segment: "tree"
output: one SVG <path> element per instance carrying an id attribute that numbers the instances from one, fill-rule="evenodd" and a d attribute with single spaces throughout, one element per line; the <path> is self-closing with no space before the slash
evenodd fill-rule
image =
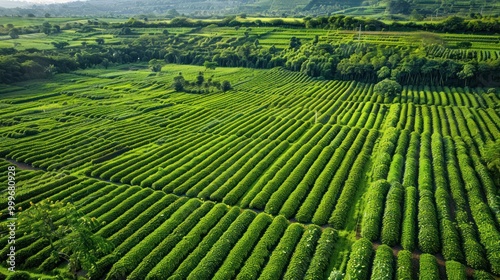
<path id="1" fill-rule="evenodd" d="M 386 66 L 381 67 L 377 72 L 377 75 L 379 79 L 384 79 L 390 76 L 391 72 L 391 70 Z"/>
<path id="2" fill-rule="evenodd" d="M 400 84 L 398 82 L 386 78 L 378 83 L 374 86 L 374 92 L 383 96 L 384 97 L 393 97 L 397 95 L 399 93 L 401 93 L 402 88 Z"/>
<path id="3" fill-rule="evenodd" d="M 294 36 L 293 37 L 292 36 L 290 40 L 289 47 L 292 49 L 298 49 L 301 45 L 300 39 Z"/>
<path id="4" fill-rule="evenodd" d="M 45 18 L 49 18 L 52 16 L 48 13 L 45 13 L 44 17 L 45 15 Z"/>
<path id="5" fill-rule="evenodd" d="M 185 80 L 181 73 L 179 73 L 179 75 L 175 77 L 174 76 L 174 81 L 173 85 L 175 90 L 178 92 L 180 92 L 184 90 L 185 82 Z"/>
<path id="6" fill-rule="evenodd" d="M 101 63 L 101 65 L 105 67 L 105 69 L 108 69 L 110 63 L 108 59 L 106 58 L 104 58 Z"/>
<path id="7" fill-rule="evenodd" d="M 204 68 L 205 66 L 206 70 L 211 69 L 211 70 L 215 70 L 218 65 L 218 63 L 216 62 L 205 61 L 204 64 Z"/>
<path id="8" fill-rule="evenodd" d="M 49 200 L 45 200 L 36 204 L 30 203 L 31 207 L 20 214 L 19 225 L 25 232 L 33 234 L 39 239 L 45 239 L 49 243 L 51 250 L 51 258 L 57 261 L 62 258 L 69 262 L 69 268 L 75 279 L 78 270 L 81 268 L 88 270 L 96 264 L 99 255 L 111 253 L 113 246 L 105 239 L 93 233 L 101 224 L 94 218 L 85 217 L 72 203 L 54 202 Z"/>
<path id="9" fill-rule="evenodd" d="M 119 35 L 130 35 L 132 34 L 132 30 L 128 27 L 125 27 L 121 29 Z"/>
<path id="10" fill-rule="evenodd" d="M 52 25 L 48 22 L 44 22 L 42 25 L 42 32 L 46 34 L 47 35 L 49 35 L 50 34 L 52 29 Z"/>
<path id="11" fill-rule="evenodd" d="M 229 90 L 233 88 L 232 87 L 229 81 L 225 80 L 224 80 L 221 85 L 221 89 L 224 93 L 225 92 Z"/>
<path id="12" fill-rule="evenodd" d="M 37 17 L 32 13 L 30 13 L 26 16 L 32 18 Z"/>
<path id="13" fill-rule="evenodd" d="M 424 19 L 424 17 L 418 13 L 419 12 L 415 9 L 413 9 L 410 15 L 410 19 L 411 19 L 415 21 L 420 21 Z"/>
<path id="14" fill-rule="evenodd" d="M 162 64 L 161 60 L 153 59 L 149 61 L 149 68 L 154 72 L 160 72 L 162 68 Z"/>
<path id="15" fill-rule="evenodd" d="M 64 41 L 65 42 L 51 42 L 52 45 L 58 49 L 63 49 L 64 47 L 69 45 L 69 43 Z"/>
<path id="16" fill-rule="evenodd" d="M 103 38 L 99 38 L 95 39 L 96 43 L 100 45 L 103 45 L 105 41 L 104 40 Z"/>
<path id="17" fill-rule="evenodd" d="M 198 87 L 201 87 L 205 79 L 204 78 L 203 72 L 200 71 L 197 77 L 197 79 L 196 83 Z"/>
<path id="18" fill-rule="evenodd" d="M 19 34 L 17 29 L 16 28 L 12 29 L 9 33 L 9 35 L 12 39 L 16 39 L 19 38 Z"/>
<path id="19" fill-rule="evenodd" d="M 475 75 L 475 70 L 476 70 L 474 65 L 468 63 L 464 65 L 462 70 L 461 71 L 457 73 L 457 75 L 459 78 L 464 80 L 464 83 L 466 87 L 467 85 L 467 80 Z"/>

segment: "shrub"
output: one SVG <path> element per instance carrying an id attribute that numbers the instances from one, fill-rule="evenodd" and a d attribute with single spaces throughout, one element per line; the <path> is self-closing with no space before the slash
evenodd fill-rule
<path id="1" fill-rule="evenodd" d="M 317 280 L 324 279 L 326 273 L 332 256 L 334 251 L 334 244 L 337 237 L 336 231 L 332 228 L 326 228 L 321 235 L 313 257 L 312 256 L 311 262 L 304 278 L 306 280 Z"/>
<path id="2" fill-rule="evenodd" d="M 205 202 L 202 206 L 197 209 L 175 228 L 175 234 L 170 234 L 163 239 L 156 247 L 147 254 L 136 268 L 132 272 L 128 277 L 131 279 L 141 278 L 154 268 L 182 239 L 186 235 L 191 232 L 201 232 L 200 234 L 206 233 L 224 214 L 224 207 L 218 207 L 212 212 L 214 202 Z M 134 251 L 135 248 L 130 251 Z"/>
<path id="3" fill-rule="evenodd" d="M 237 280 L 257 278 L 257 276 L 265 264 L 266 261 L 270 255 L 272 250 L 279 241 L 288 226 L 288 220 L 282 216 L 277 216 L 273 221 L 255 247 L 252 253 L 243 266 L 240 271 L 236 278 Z"/>
<path id="4" fill-rule="evenodd" d="M 7 276 L 6 280 L 30 280 L 31 278 L 30 274 L 28 272 L 22 271 L 16 271 Z"/>
<path id="5" fill-rule="evenodd" d="M 154 232 L 148 235 L 143 240 L 136 240 L 140 243 L 129 250 L 121 259 L 114 264 L 107 277 L 108 280 L 115 279 L 122 279 L 133 271 L 142 260 L 148 254 L 185 219 L 197 208 L 200 206 L 201 202 L 195 199 L 191 199 L 186 204 L 182 206 L 163 224 L 155 229 Z M 115 251 L 122 249 L 119 246 Z"/>
<path id="6" fill-rule="evenodd" d="M 382 245 L 377 248 L 375 256 L 373 263 L 372 273 L 370 279 L 376 280 L 393 279 L 394 273 L 394 262 L 393 251 L 388 245 Z"/>
<path id="7" fill-rule="evenodd" d="M 287 268 L 283 279 L 303 279 L 309 266 L 315 250 L 315 246 L 314 246 L 320 237 L 321 233 L 321 227 L 314 225 L 312 225 L 307 227 L 293 254 L 290 263 Z"/>
<path id="8" fill-rule="evenodd" d="M 231 250 L 224 261 L 222 265 L 215 274 L 212 279 L 233 279 L 243 263 L 254 247 L 254 245 L 260 237 L 261 232 L 265 230 L 268 225 L 272 222 L 272 218 L 267 214 L 261 212 L 254 220 L 250 225 L 245 233 L 242 237 Z"/>
<path id="9" fill-rule="evenodd" d="M 427 254 L 421 254 L 420 257 L 419 280 L 425 280 L 429 279 L 430 280 L 439 279 L 439 274 L 438 267 L 436 259 L 433 255 Z"/>
<path id="10" fill-rule="evenodd" d="M 261 273 L 260 278 L 265 279 L 279 279 L 282 277 L 283 273 L 289 262 L 289 260 L 302 234 L 304 229 L 302 225 L 294 223 L 288 227 L 283 236 L 270 257 L 268 262 Z"/>
<path id="11" fill-rule="evenodd" d="M 374 241 L 379 238 L 381 224 L 384 206 L 385 197 L 391 186 L 386 180 L 382 180 L 371 183 L 371 184 L 367 193 L 367 202 L 366 202 L 363 216 L 361 226 L 361 235 L 369 240 Z"/>
<path id="12" fill-rule="evenodd" d="M 369 279 L 370 274 L 373 251 L 372 243 L 368 239 L 362 238 L 354 243 L 351 249 L 351 252 L 347 266 L 346 272 L 345 279 L 355 279 L 360 280 Z"/>
<path id="13" fill-rule="evenodd" d="M 254 219 L 256 215 L 253 211 L 247 210 L 243 212 L 214 245 L 207 254 L 190 273 L 186 279 L 210 279 L 218 269 L 229 253 L 231 249 L 245 232 L 250 224 Z"/>
<path id="14" fill-rule="evenodd" d="M 407 187 L 405 193 L 404 216 L 403 223 L 401 240 L 401 244 L 405 250 L 413 251 L 415 249 L 416 235 L 416 223 L 415 223 L 417 216 L 417 190 L 413 187 Z"/>
<path id="15" fill-rule="evenodd" d="M 401 280 L 409 280 L 413 279 L 412 276 L 412 255 L 410 251 L 406 250 L 400 250 L 398 254 L 396 279 Z"/>
<path id="16" fill-rule="evenodd" d="M 238 207 L 232 207 L 230 210 L 204 238 L 186 258 L 182 260 L 180 255 L 178 260 L 179 264 L 169 263 L 169 265 L 163 266 L 159 264 L 147 275 L 147 279 L 163 279 L 164 276 L 171 274 L 173 279 L 185 279 L 201 261 L 205 257 L 207 253 L 235 221 L 235 220 L 241 216 L 240 213 L 241 209 Z M 188 254 L 184 248 L 177 249 L 183 252 L 181 254 Z M 166 262 L 170 259 L 170 255 L 163 259 L 162 261 Z M 172 255 L 178 250 L 174 249 L 171 253 Z M 171 258 L 175 260 L 177 258 L 174 254 Z M 170 270 L 175 272 L 173 274 L 169 272 Z"/>
<path id="17" fill-rule="evenodd" d="M 464 265 L 458 262 L 454 261 L 447 261 L 445 265 L 446 265 L 446 274 L 449 280 L 450 279 L 467 279 L 467 277 Z"/>
<path id="18" fill-rule="evenodd" d="M 401 205 L 403 198 L 404 193 L 403 188 L 401 184 L 395 181 L 392 185 L 388 193 L 387 198 L 385 210 L 383 218 L 381 237 L 382 242 L 390 246 L 393 246 L 399 243 L 400 232 L 401 226 L 401 215 L 402 209 Z"/>

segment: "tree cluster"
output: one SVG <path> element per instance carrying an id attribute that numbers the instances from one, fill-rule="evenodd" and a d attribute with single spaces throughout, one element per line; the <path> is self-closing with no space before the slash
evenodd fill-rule
<path id="1" fill-rule="evenodd" d="M 180 72 L 178 76 L 174 77 L 173 87 L 177 92 L 198 93 L 197 94 L 214 92 L 215 90 L 219 90 L 225 92 L 232 89 L 231 83 L 225 79 L 222 83 L 213 79 L 213 75 L 206 80 L 203 72 L 199 72 L 197 76 L 195 81 L 187 81 Z"/>

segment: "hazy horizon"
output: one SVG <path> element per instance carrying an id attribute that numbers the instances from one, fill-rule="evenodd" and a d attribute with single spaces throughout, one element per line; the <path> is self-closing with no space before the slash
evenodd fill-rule
<path id="1" fill-rule="evenodd" d="M 18 4 L 24 6 L 32 4 L 47 4 L 62 3 L 78 1 L 79 0 L 0 0 L 0 7 L 12 7 Z"/>

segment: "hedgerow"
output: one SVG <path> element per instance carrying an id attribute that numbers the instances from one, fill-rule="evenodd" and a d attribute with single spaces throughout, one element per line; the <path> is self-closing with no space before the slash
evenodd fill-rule
<path id="1" fill-rule="evenodd" d="M 291 152 L 291 150 L 287 151 L 284 156 L 288 157 L 289 160 L 287 160 L 285 165 L 276 173 L 272 180 L 268 182 L 264 186 L 262 190 L 258 193 L 250 203 L 250 207 L 258 209 L 264 209 L 266 204 L 274 192 L 281 188 L 285 181 L 290 177 L 292 172 L 295 168 L 298 165 L 302 162 L 305 162 L 304 158 L 308 152 L 312 149 L 313 145 L 307 144 L 299 148 L 299 150 L 294 153 Z M 289 184 L 298 184 L 297 180 L 300 178 L 292 177 L 293 181 Z M 277 213 L 280 209 L 273 209 L 273 213 Z M 300 172 L 304 172 L 308 170 L 303 170 Z M 311 161 L 306 163 L 311 164 Z"/>
<path id="2" fill-rule="evenodd" d="M 227 256 L 231 249 L 244 233 L 248 226 L 254 219 L 256 215 L 253 211 L 246 210 L 235 221 L 213 246 L 207 254 L 190 273 L 186 279 L 192 280 L 197 279 L 210 279 L 219 268 L 222 263 Z"/>
<path id="3" fill-rule="evenodd" d="M 304 280 L 317 280 L 324 279 L 332 256 L 333 255 L 334 245 L 337 238 L 337 232 L 332 228 L 326 228 L 321 235 L 312 258 L 308 269 L 305 275 Z"/>
<path id="4" fill-rule="evenodd" d="M 354 200 L 360 181 L 364 175 L 363 171 L 367 162 L 368 162 L 372 149 L 379 132 L 375 130 L 371 130 L 368 135 L 364 144 L 363 149 L 358 156 L 355 161 L 350 172 L 350 175 L 345 182 L 345 185 L 335 207 L 335 208 L 328 222 L 336 228 L 343 228 L 348 217 L 348 211 L 354 206 L 350 202 Z M 322 221 L 319 219 L 315 221 Z"/>
<path id="5" fill-rule="evenodd" d="M 289 264 L 283 277 L 283 279 L 303 279 L 307 271 L 312 258 L 315 251 L 315 246 L 321 234 L 321 227 L 314 225 L 306 227 L 305 231 L 294 252 Z"/>
<path id="6" fill-rule="evenodd" d="M 383 180 L 379 180 L 371 183 L 366 196 L 366 201 L 365 205 L 364 212 L 361 224 L 361 235 L 369 240 L 374 241 L 379 238 L 380 230 L 382 223 L 382 219 L 384 208 L 384 203 L 386 195 L 389 190 L 391 186 L 387 181 Z"/>
<path id="7" fill-rule="evenodd" d="M 133 206 L 122 215 L 112 221 L 108 223 L 96 233 L 96 234 L 105 238 L 109 237 L 123 228 L 127 226 L 127 224 L 140 215 L 140 214 L 145 212 L 150 205 L 154 205 L 158 201 L 162 199 L 165 195 L 163 192 L 154 192 L 154 193 L 138 203 Z"/>
<path id="8" fill-rule="evenodd" d="M 283 204 L 289 197 L 292 192 L 297 188 L 304 177 L 314 163 L 321 151 L 323 147 L 316 145 L 310 150 L 293 170 L 287 177 L 281 185 L 270 197 L 265 207 L 265 212 L 275 215 L 279 212 Z"/>
<path id="9" fill-rule="evenodd" d="M 372 243 L 367 239 L 361 238 L 352 245 L 351 252 L 347 266 L 346 272 L 345 279 L 355 279 L 362 280 L 369 279 L 370 275 L 372 259 L 373 251 Z"/>
<path id="10" fill-rule="evenodd" d="M 139 240 L 136 246 L 125 251 L 122 258 L 116 261 L 106 277 L 107 280 L 116 279 L 122 279 L 127 276 L 133 271 L 146 255 L 150 252 L 182 222 L 185 219 L 198 208 L 202 204 L 199 200 L 191 199 L 177 210 L 167 221 L 157 228 L 143 239 Z M 123 248 L 118 247 L 115 251 L 119 251 Z"/>
<path id="11" fill-rule="evenodd" d="M 411 280 L 413 279 L 412 274 L 412 255 L 410 251 L 406 250 L 402 250 L 398 252 L 397 265 L 397 270 L 395 279 L 400 280 Z"/>
<path id="12" fill-rule="evenodd" d="M 445 265 L 446 267 L 446 274 L 448 279 L 466 280 L 467 278 L 465 267 L 464 265 L 458 262 L 454 261 L 447 261 Z"/>
<path id="13" fill-rule="evenodd" d="M 185 279 L 201 261 L 211 249 L 214 245 L 223 235 L 240 216 L 241 209 L 238 207 L 232 207 L 231 209 L 220 221 L 203 239 L 187 257 L 183 260 L 179 259 L 178 262 L 181 263 L 177 266 L 173 263 L 164 267 L 159 264 L 150 272 L 151 276 L 149 279 L 164 279 L 165 275 L 171 275 L 172 278 L 177 279 Z M 172 257 L 168 256 L 164 259 L 166 263 L 170 258 L 175 259 L 177 255 L 172 255 Z M 164 268 L 170 268 L 167 270 L 176 270 L 172 273 L 168 272 L 168 274 L 166 269 L 164 275 L 163 271 Z M 178 249 L 183 252 L 181 254 L 187 254 L 183 248 Z M 244 217 L 240 219 L 239 223 L 241 223 L 243 219 L 247 219 Z M 177 251 L 175 249 L 170 253 L 172 254 Z M 235 229 L 234 225 L 231 229 Z"/>
<path id="14" fill-rule="evenodd" d="M 430 280 L 439 279 L 439 274 L 438 267 L 436 259 L 433 255 L 427 254 L 421 254 L 420 257 L 419 278 L 421 280 Z"/>
<path id="15" fill-rule="evenodd" d="M 244 195 L 248 188 L 248 186 L 252 185 L 267 168 L 288 148 L 290 144 L 285 141 L 277 145 L 274 149 L 255 165 L 255 166 L 251 171 L 246 174 L 241 173 L 237 173 L 236 175 L 241 174 L 238 176 L 242 177 L 241 181 L 232 183 L 237 185 L 224 197 L 223 202 L 227 204 L 232 205 L 236 204 L 240 198 Z M 250 193 L 254 192 L 256 194 L 259 190 L 255 188 L 252 188 L 246 200 L 246 202 L 242 199 L 241 206 L 247 205 L 250 203 L 251 197 Z"/>
<path id="16" fill-rule="evenodd" d="M 288 218 L 293 217 L 311 188 L 314 184 L 320 174 L 328 163 L 334 153 L 334 149 L 328 146 L 323 149 L 318 157 L 314 162 L 307 172 L 305 176 L 288 198 L 286 200 L 278 214 L 283 215 Z"/>
<path id="17" fill-rule="evenodd" d="M 404 196 L 404 192 L 403 188 L 401 184 L 395 181 L 392 185 L 388 193 L 386 203 L 385 209 L 382 222 L 381 241 L 389 246 L 393 246 L 399 243 L 400 236 L 401 232 L 402 212 L 402 203 Z"/>
<path id="18" fill-rule="evenodd" d="M 242 280 L 257 279 L 260 272 L 269 258 L 274 248 L 278 243 L 288 226 L 288 221 L 282 216 L 278 216 L 273 219 L 271 224 L 266 231 L 262 237 L 255 246 L 250 256 L 248 257 L 236 278 L 238 280 Z"/>
<path id="19" fill-rule="evenodd" d="M 242 237 L 236 244 L 228 255 L 219 269 L 215 274 L 212 279 L 218 279 L 222 280 L 227 279 L 233 279 L 236 275 L 242 265 L 247 257 L 251 252 L 255 244 L 261 236 L 261 234 L 273 220 L 270 216 L 264 213 L 260 213 L 254 220 L 250 225 L 245 233 Z"/>
<path id="20" fill-rule="evenodd" d="M 376 251 L 375 257 L 373 262 L 372 273 L 370 279 L 376 280 L 393 279 L 394 273 L 394 263 L 393 250 L 387 245 L 383 244 L 378 247 Z"/>
<path id="21" fill-rule="evenodd" d="M 412 187 L 407 187 L 405 190 L 404 216 L 403 221 L 401 240 L 401 244 L 405 250 L 413 251 L 415 249 L 416 245 L 417 227 L 416 223 L 417 219 L 417 192 L 416 188 Z"/>
<path id="22" fill-rule="evenodd" d="M 184 237 L 187 237 L 188 233 L 197 233 L 198 235 L 202 235 L 209 231 L 215 224 L 225 213 L 225 207 L 221 206 L 214 209 L 214 202 L 205 202 L 202 206 L 197 209 L 175 228 L 175 234 L 170 234 L 165 238 L 151 251 L 144 257 L 140 263 L 131 273 L 128 277 L 130 279 L 144 279 L 144 276 L 154 268 Z M 134 248 L 131 252 L 136 249 Z"/>
<path id="23" fill-rule="evenodd" d="M 433 194 L 429 191 L 425 190 L 420 192 L 420 198 L 418 206 L 418 229 L 419 227 L 418 236 L 418 242 L 420 250 L 426 253 L 434 254 L 440 251 L 440 244 L 439 231 L 437 217 L 435 207 L 433 201 Z"/>
<path id="24" fill-rule="evenodd" d="M 289 263 L 289 260 L 300 238 L 303 233 L 304 229 L 302 225 L 294 223 L 288 227 L 280 241 L 272 253 L 267 264 L 263 269 L 259 279 L 280 279 L 283 274 L 285 269 Z"/>

